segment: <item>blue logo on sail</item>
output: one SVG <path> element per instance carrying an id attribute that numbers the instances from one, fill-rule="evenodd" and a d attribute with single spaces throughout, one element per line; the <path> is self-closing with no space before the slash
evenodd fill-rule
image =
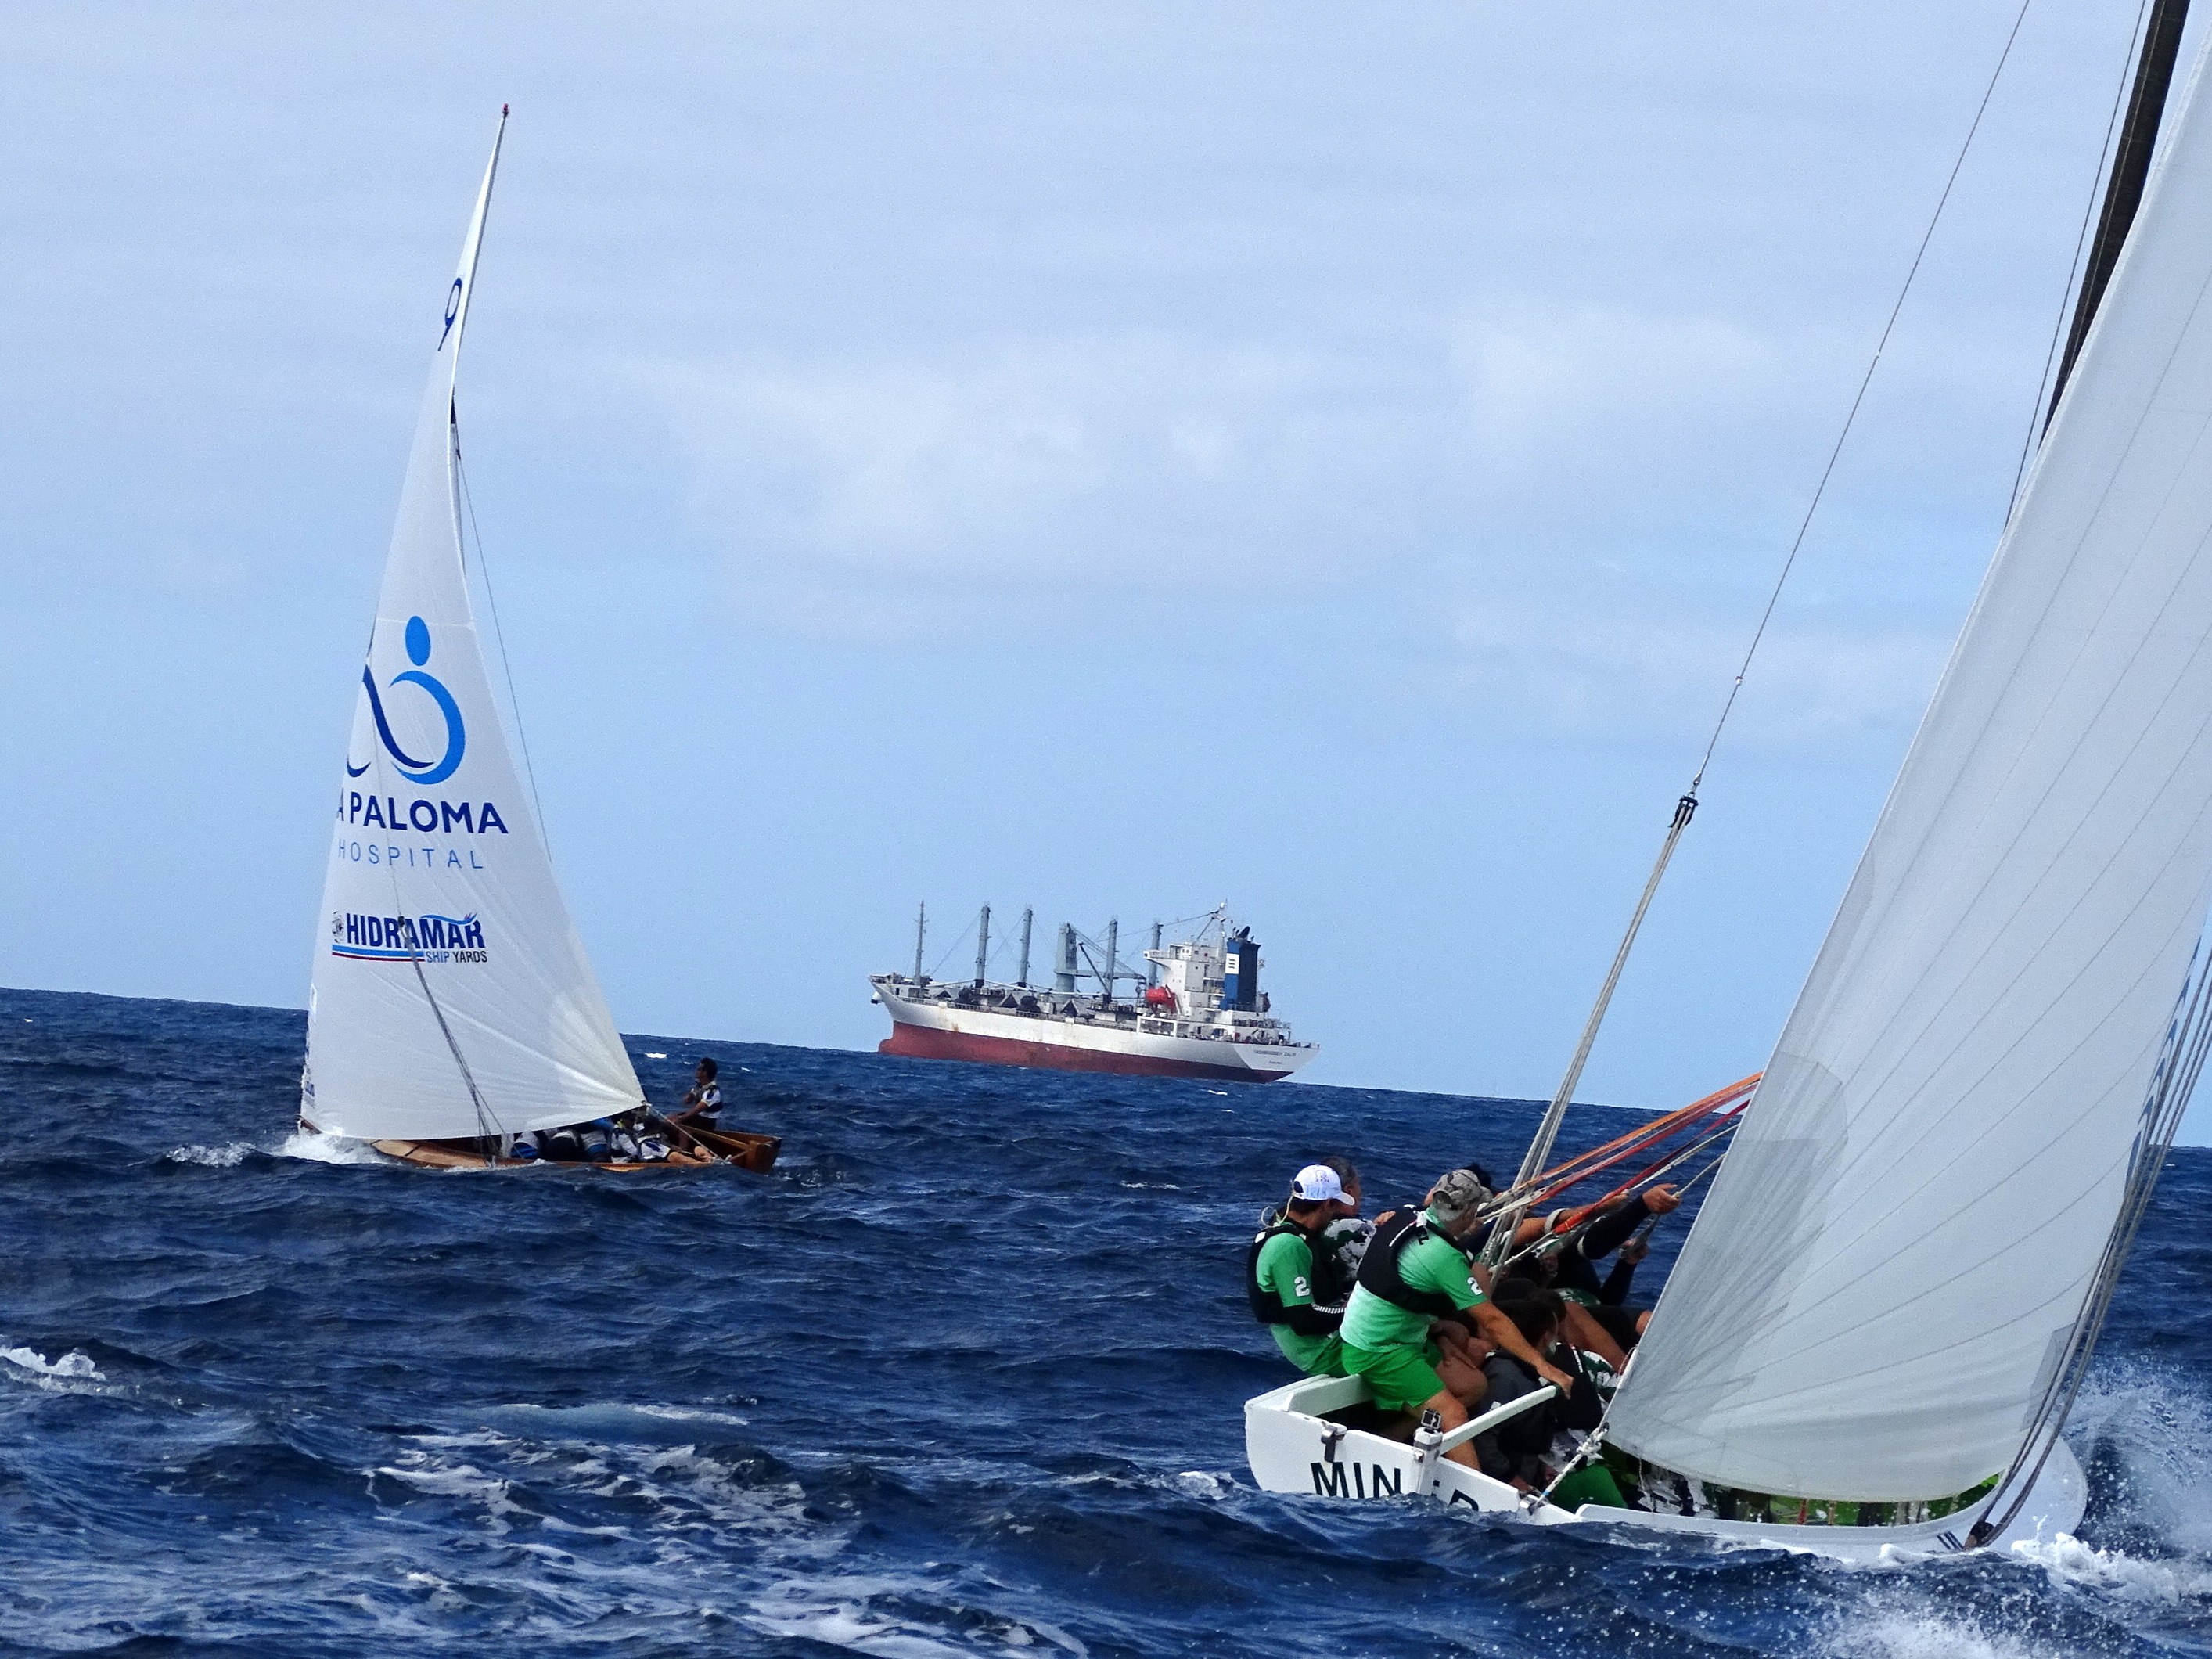
<path id="1" fill-rule="evenodd" d="M 444 328 L 436 350 L 441 352 L 461 308 L 464 289 L 464 279 L 457 276 L 450 289 L 444 319 Z"/>
<path id="2" fill-rule="evenodd" d="M 393 677 L 392 689 L 407 684 L 419 687 L 434 701 L 446 723 L 446 746 L 442 756 L 433 761 L 409 756 L 394 737 L 372 670 L 364 666 L 363 679 L 380 740 L 404 777 L 420 786 L 434 786 L 449 778 L 459 766 L 465 748 L 465 726 L 456 701 L 439 679 L 422 671 L 431 654 L 432 644 L 428 627 L 419 616 L 410 617 L 404 630 L 405 648 L 414 668 Z M 367 763 L 356 768 L 348 760 L 347 775 L 358 778 L 368 769 Z"/>
<path id="3" fill-rule="evenodd" d="M 428 913 L 419 916 L 380 916 L 334 912 L 331 920 L 331 955 L 361 960 L 483 963 L 488 959 L 483 924 L 475 913 L 458 919 Z"/>

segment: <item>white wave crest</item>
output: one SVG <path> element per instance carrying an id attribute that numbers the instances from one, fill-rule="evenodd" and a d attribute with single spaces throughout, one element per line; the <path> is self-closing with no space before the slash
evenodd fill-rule
<path id="1" fill-rule="evenodd" d="M 380 1466 L 373 1472 L 396 1480 L 427 1495 L 447 1498 L 475 1504 L 483 1511 L 485 1527 L 496 1535 L 511 1530 L 510 1516 L 528 1514 L 527 1510 L 512 1499 L 510 1482 L 468 1464 L 428 1467 L 417 1453 L 402 1456 L 403 1466 Z"/>
<path id="2" fill-rule="evenodd" d="M 1234 1495 L 1237 1484 L 1230 1477 L 1219 1474 L 1202 1471 L 1188 1471 L 1175 1475 L 1170 1484 L 1175 1489 L 1192 1498 L 1217 1501 Z"/>
<path id="3" fill-rule="evenodd" d="M 108 1379 L 93 1362 L 93 1356 L 71 1348 L 60 1358 L 51 1360 L 33 1347 L 0 1347 L 0 1376 L 7 1376 L 9 1366 L 19 1382 L 29 1382 L 49 1394 L 84 1394 L 85 1382 L 106 1382 Z"/>
<path id="4" fill-rule="evenodd" d="M 376 1165 L 388 1161 L 364 1142 L 326 1132 L 296 1131 L 273 1151 L 275 1156 L 343 1165 Z"/>
<path id="5" fill-rule="evenodd" d="M 2212 1559 L 2212 1422 L 2206 1419 L 2199 1394 L 2163 1367 L 2136 1360 L 2100 1370 L 2072 1413 L 2066 1438 L 2088 1471 L 2100 1505 L 2093 1513 L 2096 1534 L 2109 1540 L 2117 1534 L 2128 1553 Z"/>
<path id="6" fill-rule="evenodd" d="M 2063 1533 L 2051 1540 L 2016 1541 L 2010 1547 L 2013 1557 L 2041 1567 L 2059 1584 L 2135 1601 L 2146 1601 L 2170 1606 L 2212 1596 L 2212 1571 L 2203 1564 L 2185 1560 L 2161 1561 L 2140 1559 L 2118 1551 L 2096 1548 Z"/>
<path id="7" fill-rule="evenodd" d="M 912 1618 L 877 1611 L 868 1604 L 876 1599 L 906 1603 L 917 1586 L 882 1576 L 842 1575 L 786 1581 L 751 1603 L 755 1615 L 746 1622 L 778 1636 L 849 1650 L 878 1659 L 970 1659 L 981 1642 L 994 1644 L 1001 1652 L 1056 1649 L 1080 1659 L 1087 1659 L 1088 1647 L 1071 1633 L 1041 1621 L 998 1615 L 983 1626 L 955 1632 L 930 1630 Z"/>
<path id="8" fill-rule="evenodd" d="M 106 1380 L 88 1355 L 75 1349 L 52 1361 L 28 1347 L 0 1347 L 0 1361 L 46 1377 L 94 1381 Z"/>
<path id="9" fill-rule="evenodd" d="M 2005 1633 L 1993 1634 L 1973 1621 L 1944 1614 L 1889 1613 L 1851 1620 L 1850 1628 L 1820 1651 L 1834 1659 L 2057 1659 L 2051 1650 Z"/>
<path id="10" fill-rule="evenodd" d="M 173 1149 L 165 1155 L 166 1161 L 216 1168 L 236 1167 L 250 1153 L 257 1150 L 249 1143 L 239 1141 L 218 1147 L 195 1145 Z"/>

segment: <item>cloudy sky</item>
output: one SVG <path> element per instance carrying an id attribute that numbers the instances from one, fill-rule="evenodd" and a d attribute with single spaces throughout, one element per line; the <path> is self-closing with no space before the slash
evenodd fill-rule
<path id="1" fill-rule="evenodd" d="M 909 959 L 915 902 L 943 918 L 930 950 L 958 961 L 975 905 L 1132 933 L 1229 902 L 1264 940 L 1277 1007 L 1324 1046 L 1313 1080 L 1528 1096 L 1550 1091 L 2016 12 L 2016 0 L 1860 5 L 939 4 L 193 6 L 85 3 L 14 14 L 3 76 L 7 533 L 0 549 L 10 804 L 0 816 L 0 982 L 296 1006 L 303 1001 L 331 787 L 429 337 L 500 102 L 514 107 L 462 377 L 463 434 L 487 559 L 556 860 L 624 1029 L 827 1046 L 872 1046 L 884 1028 L 864 977 Z M 2129 0 L 2035 0 L 1582 1092 L 1640 1107 L 1674 1104 L 1760 1066 L 1847 877 L 2002 522 L 2136 10 Z"/>

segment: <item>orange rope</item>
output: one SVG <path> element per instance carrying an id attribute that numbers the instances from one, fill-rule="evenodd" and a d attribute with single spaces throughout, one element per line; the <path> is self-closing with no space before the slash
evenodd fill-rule
<path id="1" fill-rule="evenodd" d="M 1655 1120 L 1564 1163 L 1538 1177 L 1540 1190 L 1531 1204 L 1539 1203 L 1669 1136 L 1750 1094 L 1762 1074 L 1754 1074 Z"/>

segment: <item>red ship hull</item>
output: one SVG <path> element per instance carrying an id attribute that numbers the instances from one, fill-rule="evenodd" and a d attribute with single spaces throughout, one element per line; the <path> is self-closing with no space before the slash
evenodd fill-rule
<path id="1" fill-rule="evenodd" d="M 878 1044 L 880 1054 L 1052 1069 L 1136 1075 L 1171 1076 L 1257 1084 L 1279 1080 L 1289 1073 L 1217 1066 L 950 1031 L 902 1023 L 894 1024 L 892 1035 Z"/>

